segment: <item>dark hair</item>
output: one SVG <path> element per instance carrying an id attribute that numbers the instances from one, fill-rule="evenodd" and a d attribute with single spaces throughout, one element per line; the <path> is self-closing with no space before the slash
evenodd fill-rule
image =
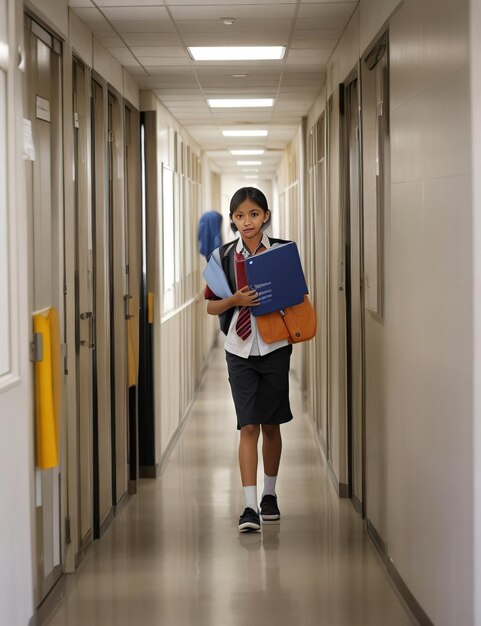
<path id="1" fill-rule="evenodd" d="M 231 198 L 230 205 L 229 215 L 231 219 L 231 228 L 234 233 L 238 230 L 232 220 L 232 216 L 239 206 L 241 204 L 246 200 L 250 200 L 261 208 L 265 212 L 270 211 L 266 197 L 259 189 L 252 187 L 244 187 L 237 190 Z M 270 224 L 271 218 L 271 214 L 270 212 L 268 220 L 264 223 L 263 228 L 264 229 Z"/>

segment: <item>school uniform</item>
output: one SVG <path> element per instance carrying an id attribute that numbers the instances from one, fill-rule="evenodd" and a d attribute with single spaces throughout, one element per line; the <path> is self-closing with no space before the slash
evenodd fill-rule
<path id="1" fill-rule="evenodd" d="M 287 422 L 293 418 L 289 401 L 289 372 L 292 347 L 286 339 L 267 345 L 258 331 L 256 320 L 249 307 L 250 319 L 250 335 L 244 339 L 238 334 L 236 327 L 241 309 L 237 307 L 229 309 L 219 316 L 221 329 L 226 336 L 224 345 L 231 389 L 237 416 L 237 428 L 250 424 L 279 424 Z M 240 288 L 237 284 L 235 269 L 235 254 L 241 254 L 245 259 L 251 255 L 244 245 L 241 237 L 226 244 L 219 249 L 221 264 L 233 294 Z M 264 233 L 258 249 L 266 249 L 287 241 L 269 237 Z M 205 295 L 206 299 L 218 299 L 207 286 Z"/>

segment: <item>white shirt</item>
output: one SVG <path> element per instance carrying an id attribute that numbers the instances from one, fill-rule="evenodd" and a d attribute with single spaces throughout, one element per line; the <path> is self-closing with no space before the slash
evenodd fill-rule
<path id="1" fill-rule="evenodd" d="M 234 313 L 224 345 L 226 351 L 246 359 L 250 356 L 263 356 L 280 348 L 289 345 L 288 341 L 284 340 L 269 344 L 264 341 L 257 328 L 256 318 L 250 310 L 251 330 L 250 335 L 244 340 L 236 333 L 236 324 L 240 309 L 238 306 Z M 241 253 L 245 257 L 251 256 L 249 251 L 245 249 L 242 239 L 240 236 L 236 247 L 236 252 Z M 261 243 L 268 250 L 271 246 L 268 236 L 264 232 Z M 278 244 L 273 244 L 273 247 Z"/>

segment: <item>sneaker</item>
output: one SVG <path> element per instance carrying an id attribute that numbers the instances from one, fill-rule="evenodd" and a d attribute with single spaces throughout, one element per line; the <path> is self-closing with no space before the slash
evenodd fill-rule
<path id="1" fill-rule="evenodd" d="M 277 496 L 272 495 L 268 494 L 268 495 L 263 496 L 260 507 L 261 511 L 262 521 L 276 521 L 280 520 L 280 512 L 277 503 Z"/>
<path id="2" fill-rule="evenodd" d="M 239 519 L 239 532 L 248 532 L 257 531 L 261 529 L 259 514 L 251 508 L 247 507 L 242 514 Z"/>

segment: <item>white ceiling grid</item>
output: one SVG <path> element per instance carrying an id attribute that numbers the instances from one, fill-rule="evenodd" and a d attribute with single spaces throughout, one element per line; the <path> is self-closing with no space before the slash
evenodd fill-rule
<path id="1" fill-rule="evenodd" d="M 114 57 L 134 76 L 141 88 L 151 89 L 207 153 L 212 162 L 224 173 L 240 173 L 240 167 L 228 150 L 238 147 L 266 149 L 259 172 L 262 178 L 273 176 L 283 150 L 293 137 L 303 116 L 307 113 L 324 82 L 327 62 L 358 2 L 337 0 L 312 2 L 304 0 L 243 0 L 234 3 L 223 0 L 142 0 L 137 4 L 132 0 L 69 0 L 70 6 Z M 287 47 L 284 59 L 276 61 L 194 62 L 187 51 L 187 46 L 217 46 L 282 45 Z M 213 109 L 208 106 L 207 98 L 275 98 L 274 108 Z M 244 138 L 227 138 L 222 135 L 223 128 L 266 128 L 269 132 L 268 137 Z M 233 25 L 225 25 L 222 18 L 234 18 Z M 242 73 L 246 77 L 233 77 Z"/>

